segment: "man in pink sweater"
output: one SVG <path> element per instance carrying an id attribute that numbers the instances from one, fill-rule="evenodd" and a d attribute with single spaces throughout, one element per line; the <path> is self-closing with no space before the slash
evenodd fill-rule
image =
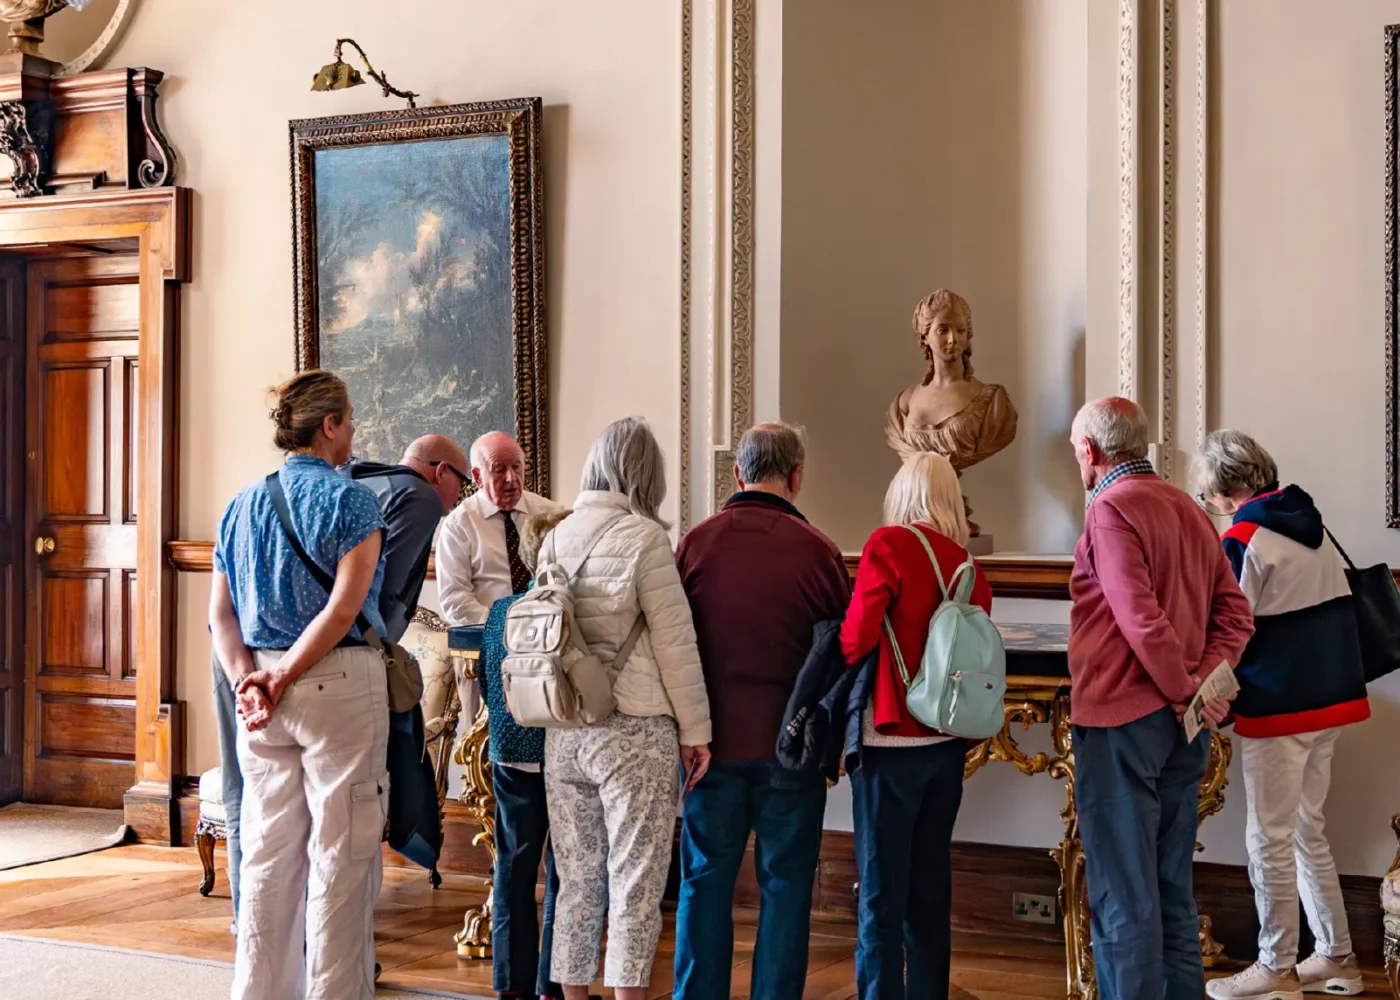
<path id="1" fill-rule="evenodd" d="M 1198 1000 L 1205 992 L 1192 880 L 1199 786 L 1210 749 L 1206 732 L 1188 744 L 1179 714 L 1206 676 L 1222 662 L 1236 665 L 1253 630 L 1252 615 L 1209 519 L 1186 494 L 1156 476 L 1148 460 L 1148 423 L 1142 409 L 1128 399 L 1110 398 L 1088 403 L 1075 418 L 1071 435 L 1084 486 L 1090 493 L 1083 536 L 1077 546 L 1071 584 L 1072 609 L 1069 650 L 1077 809 L 1085 857 L 1097 983 L 1101 1000 Z M 1206 715 L 1215 724 L 1227 717 L 1227 702 L 1207 702 Z"/>

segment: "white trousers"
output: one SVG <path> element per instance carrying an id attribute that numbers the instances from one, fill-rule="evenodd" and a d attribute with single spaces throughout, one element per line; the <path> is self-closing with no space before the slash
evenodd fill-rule
<path id="1" fill-rule="evenodd" d="M 1260 961 L 1279 971 L 1294 967 L 1298 960 L 1299 936 L 1298 903 L 1301 898 L 1319 953 L 1332 958 L 1345 958 L 1353 951 L 1336 867 L 1324 831 L 1323 808 L 1330 784 L 1332 760 L 1339 729 L 1275 738 L 1240 738 L 1247 803 L 1247 840 L 1250 874 L 1261 928 L 1259 937 Z"/>
<path id="2" fill-rule="evenodd" d="M 241 894 L 232 1000 L 360 1000 L 374 996 L 373 908 L 383 876 L 380 848 L 386 817 L 388 712 L 385 666 L 381 653 L 356 646 L 334 650 L 299 678 L 283 696 L 266 728 L 252 734 L 239 725 L 238 757 L 243 776 Z M 257 651 L 258 668 L 273 667 L 283 654 Z"/>

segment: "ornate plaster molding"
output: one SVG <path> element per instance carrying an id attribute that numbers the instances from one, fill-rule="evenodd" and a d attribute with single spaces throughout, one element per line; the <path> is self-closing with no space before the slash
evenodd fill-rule
<path id="1" fill-rule="evenodd" d="M 1119 56 L 1117 86 L 1118 153 L 1119 163 L 1119 286 L 1118 309 L 1118 394 L 1131 399 L 1138 399 L 1138 168 L 1138 0 L 1119 0 L 1118 27 Z"/>
<path id="2" fill-rule="evenodd" d="M 1209 394 L 1210 309 L 1209 246 L 1210 201 L 1209 176 L 1210 91 L 1209 87 L 1211 34 L 1210 23 L 1212 12 L 1210 0 L 1196 0 L 1195 107 L 1195 287 L 1195 433 L 1194 448 L 1199 448 L 1209 430 L 1210 405 Z"/>
<path id="3" fill-rule="evenodd" d="M 682 531 L 717 508 L 732 490 L 733 447 L 754 416 L 755 119 L 755 0 L 682 0 L 682 107 L 680 352 L 680 526 Z M 697 378 L 704 377 L 703 389 L 697 392 Z"/>
<path id="4" fill-rule="evenodd" d="M 694 33 L 693 0 L 680 0 L 682 15 L 681 42 L 681 213 L 679 350 L 680 357 L 679 468 L 679 521 L 682 531 L 691 526 L 691 296 L 693 145 L 693 67 Z"/>
<path id="5" fill-rule="evenodd" d="M 1175 68 L 1176 0 L 1160 0 L 1160 198 L 1160 219 L 1159 274 L 1160 284 L 1158 330 L 1158 404 L 1160 428 L 1160 473 L 1168 480 L 1174 479 L 1176 388 L 1175 382 L 1176 238 L 1175 230 L 1176 122 Z"/>
<path id="6" fill-rule="evenodd" d="M 727 406 L 720 405 L 719 412 L 728 411 L 728 426 L 715 442 L 712 507 L 716 511 L 734 490 L 732 467 L 738 439 L 753 421 L 754 295 L 754 141 L 755 119 L 754 86 L 754 0 L 732 0 L 730 23 L 730 153 L 729 176 L 730 232 L 728 271 L 729 301 L 728 370 L 720 379 L 721 395 L 727 394 Z"/>

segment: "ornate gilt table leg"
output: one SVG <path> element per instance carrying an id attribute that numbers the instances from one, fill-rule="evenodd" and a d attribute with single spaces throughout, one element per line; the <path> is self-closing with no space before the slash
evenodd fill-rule
<path id="1" fill-rule="evenodd" d="M 494 835 L 494 797 L 487 751 L 489 731 L 487 708 L 483 699 L 480 704 L 470 729 L 457 742 L 452 753 L 453 762 L 465 768 L 464 790 L 459 799 L 467 808 L 468 813 L 481 824 L 481 831 L 472 839 L 473 846 L 486 846 L 493 875 L 496 858 Z M 489 875 L 485 881 L 489 894 L 482 906 L 469 909 L 465 912 L 463 928 L 454 937 L 459 958 L 486 959 L 491 958 L 492 902 L 489 893 L 493 880 Z M 477 654 L 454 651 L 452 655 L 461 667 L 462 683 L 476 680 Z"/>
<path id="2" fill-rule="evenodd" d="M 1385 969 L 1388 982 L 1395 1000 L 1400 1000 L 1400 934 L 1396 934 L 1394 907 L 1395 909 L 1395 884 L 1393 880 L 1400 871 L 1400 850 L 1399 848 L 1391 867 L 1382 883 L 1382 906 L 1385 913 L 1384 952 Z M 1400 814 L 1396 814 L 1391 821 L 1392 829 L 1400 840 Z"/>
<path id="3" fill-rule="evenodd" d="M 1211 732 L 1210 737 L 1210 754 L 1202 780 L 1198 805 L 1198 827 L 1208 817 L 1221 811 L 1225 803 L 1224 789 L 1228 784 L 1228 767 L 1232 759 L 1233 749 L 1229 737 L 1219 732 Z M 1226 958 L 1224 947 L 1213 938 L 1211 918 L 1201 913 L 1198 917 L 1199 927 L 1198 934 L 1200 942 L 1203 965 L 1207 970 Z M 1203 850 L 1203 845 L 1198 841 L 1195 848 L 1198 852 Z"/>
<path id="4" fill-rule="evenodd" d="M 1060 814 L 1064 827 L 1064 838 L 1060 846 L 1050 852 L 1060 869 L 1062 878 L 1057 898 L 1062 914 L 1067 966 L 1067 1000 L 1098 1000 L 1094 966 L 1084 855 L 1079 834 L 1075 790 L 1075 764 L 1070 731 L 1070 701 L 1068 693 L 1056 696 L 1051 713 L 1052 737 L 1055 756 L 1047 769 L 1051 777 L 1065 781 L 1068 802 Z"/>

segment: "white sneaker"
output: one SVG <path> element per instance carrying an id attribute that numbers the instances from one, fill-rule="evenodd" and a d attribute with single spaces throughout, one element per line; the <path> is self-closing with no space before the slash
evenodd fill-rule
<path id="1" fill-rule="evenodd" d="M 1319 954 L 1314 954 L 1297 967 L 1297 974 L 1305 993 L 1322 993 L 1339 996 L 1351 996 L 1363 993 L 1364 985 L 1359 963 L 1353 954 L 1338 960 Z"/>
<path id="2" fill-rule="evenodd" d="M 1280 974 L 1260 962 L 1229 978 L 1212 980 L 1207 985 L 1206 991 L 1211 1000 L 1301 1000 L 1302 992 L 1298 975 L 1294 969 Z"/>

